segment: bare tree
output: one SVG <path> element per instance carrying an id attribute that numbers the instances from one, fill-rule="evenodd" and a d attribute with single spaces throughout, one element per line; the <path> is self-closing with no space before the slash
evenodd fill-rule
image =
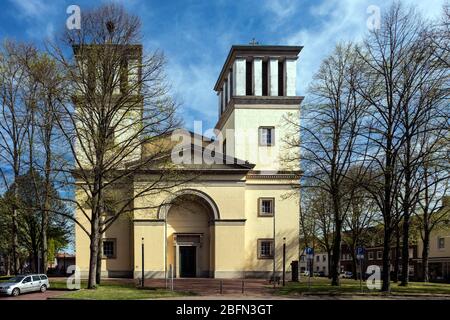
<path id="1" fill-rule="evenodd" d="M 19 45 L 7 40 L 3 45 L 0 54 L 0 112 L 0 159 L 1 163 L 0 168 L 0 173 L 2 181 L 6 189 L 12 190 L 13 196 L 11 200 L 11 233 L 13 272 L 17 273 L 20 266 L 18 252 L 18 208 L 17 204 L 18 194 L 18 188 L 16 188 L 16 183 L 21 174 L 25 155 L 28 129 L 30 118 L 29 111 L 26 106 L 24 89 L 21 82 L 26 81 L 26 73 L 18 58 Z"/>
<path id="2" fill-rule="evenodd" d="M 353 266 L 353 275 L 356 280 L 357 278 L 357 263 L 356 248 L 359 246 L 363 246 L 370 245 L 371 230 L 373 226 L 379 223 L 379 213 L 374 202 L 364 187 L 359 186 L 357 180 L 351 179 L 353 171 L 357 174 L 361 170 L 355 166 L 349 173 L 348 175 L 351 180 L 350 185 L 343 188 L 346 189 L 350 189 L 350 193 L 351 197 L 345 198 L 344 203 L 349 201 L 347 214 L 345 218 L 344 234 L 343 239 L 349 248 Z"/>
<path id="3" fill-rule="evenodd" d="M 417 143 L 419 136 L 422 132 L 432 130 L 432 123 L 438 106 L 442 104 L 446 92 L 441 90 L 446 72 L 438 63 L 434 63 L 434 48 L 428 40 L 427 26 L 413 8 L 406 10 L 398 3 L 394 3 L 384 16 L 380 29 L 371 31 L 360 51 L 360 57 L 367 66 L 367 74 L 362 78 L 362 83 L 358 84 L 358 91 L 370 105 L 371 115 L 367 120 L 367 128 L 366 135 L 370 145 L 369 152 L 364 155 L 375 181 L 379 183 L 379 187 L 369 188 L 382 213 L 385 231 L 383 258 L 383 291 L 389 291 L 390 285 L 390 251 L 392 236 L 399 222 L 402 218 L 402 255 L 408 257 L 410 218 L 415 209 L 418 199 L 417 184 L 414 178 L 414 172 L 425 154 L 421 145 Z M 407 285 L 409 259 L 402 259 L 402 285 Z M 401 201 L 402 217 L 396 216 L 396 201 Z"/>
<path id="4" fill-rule="evenodd" d="M 438 143 L 427 141 L 423 141 L 424 144 L 432 145 L 436 152 L 429 153 L 425 159 L 421 163 L 419 169 L 416 174 L 419 175 L 419 188 L 420 192 L 419 199 L 419 210 L 417 210 L 415 215 L 420 229 L 420 237 L 423 243 L 422 254 L 422 270 L 423 280 L 427 282 L 429 278 L 428 262 L 430 246 L 430 235 L 444 223 L 450 220 L 450 211 L 448 208 L 449 172 L 448 161 L 449 147 L 448 140 L 445 136 L 437 139 Z"/>
<path id="5" fill-rule="evenodd" d="M 67 185 L 75 188 L 76 200 L 69 198 L 64 199 L 73 203 L 81 217 L 74 222 L 90 237 L 90 255 L 88 287 L 93 289 L 100 280 L 102 235 L 120 216 L 141 209 L 135 199 L 141 197 L 149 197 L 169 192 L 184 182 L 182 172 L 174 170 L 176 166 L 170 162 L 170 146 L 167 142 L 169 134 L 180 125 L 176 114 L 177 106 L 169 94 L 169 87 L 164 77 L 164 56 L 158 51 L 148 54 L 144 53 L 141 45 L 137 45 L 140 39 L 140 21 L 136 16 L 128 14 L 122 7 L 114 4 L 83 12 L 81 30 L 67 32 L 63 40 L 74 48 L 74 56 L 66 57 L 62 48 L 55 45 L 53 54 L 60 63 L 69 83 L 68 94 L 73 99 L 62 101 L 63 113 L 56 117 L 74 160 L 74 166 L 65 170 L 74 176 L 67 178 Z M 134 176 L 142 170 L 151 170 L 153 181 L 138 189 L 132 190 Z M 88 227 L 80 223 L 81 218 L 90 222 Z M 156 207 L 160 204 L 148 204 L 145 208 Z"/>
<path id="6" fill-rule="evenodd" d="M 299 125 L 295 123 L 298 119 L 286 119 L 298 128 L 300 138 L 293 136 L 286 143 L 297 148 L 300 144 L 302 157 L 292 161 L 301 161 L 305 172 L 305 178 L 314 181 L 313 185 L 328 193 L 330 197 L 334 226 L 333 249 L 331 271 L 332 285 L 339 285 L 339 269 L 341 245 L 341 233 L 348 207 L 343 206 L 343 188 L 348 170 L 355 161 L 355 157 L 358 146 L 358 134 L 365 109 L 354 88 L 360 73 L 361 66 L 355 53 L 355 47 L 351 44 L 340 44 L 330 56 L 324 60 L 310 88 L 311 103 L 304 106 Z"/>
<path id="7" fill-rule="evenodd" d="M 30 155 L 30 164 L 36 172 L 42 173 L 44 180 L 44 188 L 43 197 L 38 202 L 42 213 L 41 222 L 41 270 L 47 270 L 48 260 L 48 239 L 47 232 L 49 225 L 49 215 L 58 214 L 50 209 L 50 205 L 52 200 L 51 191 L 56 180 L 56 175 L 65 162 L 61 153 L 61 144 L 62 140 L 59 133 L 56 117 L 61 108 L 59 100 L 66 84 L 60 65 L 48 55 L 44 53 L 40 53 L 36 50 L 30 59 L 24 59 L 23 62 L 29 74 L 29 78 L 35 85 L 37 89 L 36 100 L 36 104 L 34 110 L 34 116 L 31 122 L 33 130 L 37 132 L 30 136 L 37 136 L 30 141 L 29 146 L 30 150 L 37 149 L 36 154 L 38 159 L 34 160 Z M 35 180 L 34 187 L 39 188 Z"/>

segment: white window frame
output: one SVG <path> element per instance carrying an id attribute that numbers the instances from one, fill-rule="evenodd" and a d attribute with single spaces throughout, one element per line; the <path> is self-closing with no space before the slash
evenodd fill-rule
<path id="1" fill-rule="evenodd" d="M 259 145 L 262 146 L 274 146 L 275 144 L 275 127 L 271 126 L 263 126 L 259 127 Z M 270 142 L 268 142 L 268 138 L 267 140 L 268 135 L 267 130 L 270 130 Z"/>
<path id="2" fill-rule="evenodd" d="M 439 250 L 441 250 L 445 249 L 445 237 L 438 237 L 437 240 L 437 246 Z M 441 242 L 442 240 L 442 244 L 441 246 Z"/>

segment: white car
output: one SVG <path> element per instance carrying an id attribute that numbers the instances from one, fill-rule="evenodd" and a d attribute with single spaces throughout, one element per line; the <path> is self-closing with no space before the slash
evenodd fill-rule
<path id="1" fill-rule="evenodd" d="M 0 294 L 5 294 L 15 296 L 17 296 L 22 293 L 39 291 L 44 292 L 50 287 L 47 275 L 41 274 L 32 274 L 30 275 L 19 275 L 14 277 L 10 279 L 5 282 L 0 283 Z"/>

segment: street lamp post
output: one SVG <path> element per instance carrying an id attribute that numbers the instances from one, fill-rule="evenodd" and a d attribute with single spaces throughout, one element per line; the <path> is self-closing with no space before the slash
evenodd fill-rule
<path id="1" fill-rule="evenodd" d="M 141 251 L 142 253 L 142 277 L 141 282 L 142 280 L 141 285 L 143 289 L 144 287 L 144 272 L 145 274 L 144 267 L 144 237 L 142 237 Z"/>

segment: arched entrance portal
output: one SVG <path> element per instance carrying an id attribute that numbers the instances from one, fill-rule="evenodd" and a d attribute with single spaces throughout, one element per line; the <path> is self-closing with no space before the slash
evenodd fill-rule
<path id="1" fill-rule="evenodd" d="M 217 208 L 212 200 L 205 194 L 195 190 L 183 190 L 174 197 L 164 211 L 160 212 L 160 218 L 165 219 L 166 225 L 166 255 L 167 271 L 172 266 L 175 277 L 211 277 L 214 273 L 214 220 L 218 218 Z"/>

